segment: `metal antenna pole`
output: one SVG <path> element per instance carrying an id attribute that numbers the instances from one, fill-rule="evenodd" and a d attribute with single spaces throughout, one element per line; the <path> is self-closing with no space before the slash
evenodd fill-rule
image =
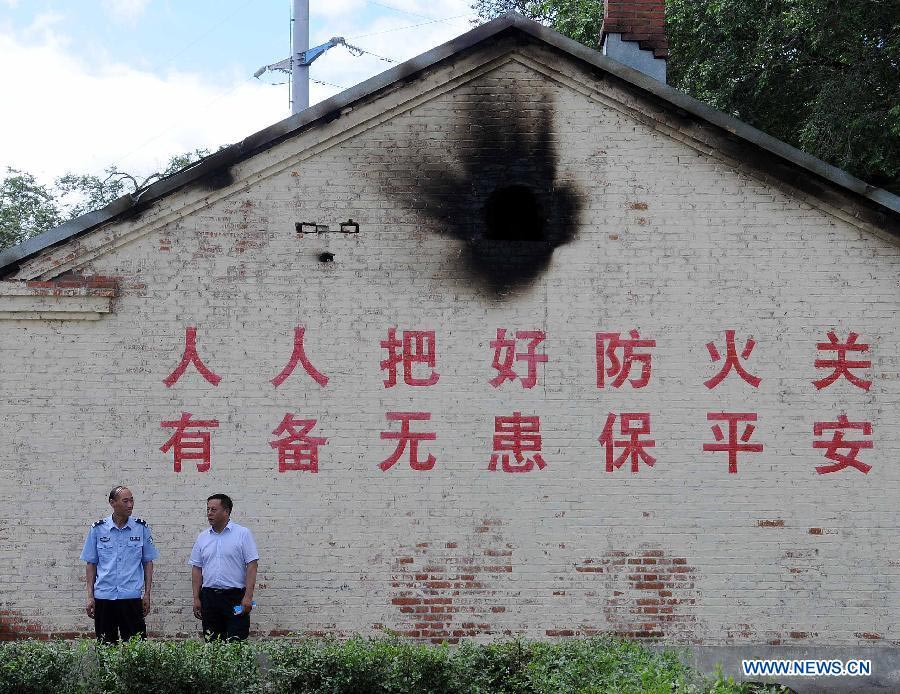
<path id="1" fill-rule="evenodd" d="M 290 73 L 290 104 L 292 116 L 309 107 L 309 65 L 334 46 L 342 45 L 353 55 L 358 56 L 367 52 L 357 47 L 349 44 L 341 37 L 333 37 L 324 43 L 311 48 L 309 46 L 309 0 L 293 0 L 291 26 L 292 51 L 289 57 L 272 64 L 262 66 L 253 74 L 257 79 L 267 71 L 275 71 Z"/>
<path id="2" fill-rule="evenodd" d="M 309 66 L 304 58 L 309 46 L 309 0 L 293 0 L 292 52 L 291 61 L 291 92 L 292 98 L 291 109 L 293 115 L 309 107 Z"/>

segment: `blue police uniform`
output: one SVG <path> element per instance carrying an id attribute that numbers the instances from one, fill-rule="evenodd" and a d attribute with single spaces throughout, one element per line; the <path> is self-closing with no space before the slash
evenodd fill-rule
<path id="1" fill-rule="evenodd" d="M 94 522 L 87 535 L 80 559 L 97 566 L 94 587 L 95 609 L 95 623 L 98 639 L 115 640 L 120 630 L 123 639 L 128 639 L 133 634 L 146 634 L 141 601 L 144 585 L 144 564 L 158 558 L 158 552 L 152 541 L 151 529 L 145 520 L 131 516 L 122 528 L 116 527 L 111 515 Z"/>

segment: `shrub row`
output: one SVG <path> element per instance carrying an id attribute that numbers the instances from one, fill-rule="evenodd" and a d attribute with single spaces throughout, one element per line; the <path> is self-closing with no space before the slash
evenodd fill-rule
<path id="1" fill-rule="evenodd" d="M 195 641 L 132 641 L 118 646 L 99 646 L 92 642 L 17 641 L 0 645 L 0 693 L 37 694 L 52 692 L 79 694 L 219 694 L 223 692 L 345 694 L 557 694 L 562 693 L 609 694 L 718 693 L 780 692 L 778 688 L 767 689 L 700 674 L 683 665 L 675 652 L 656 652 L 631 642 L 608 638 L 572 640 L 557 643 L 513 641 L 483 645 L 467 643 L 454 647 L 418 645 L 391 639 L 368 640 L 357 638 L 346 641 L 290 639 L 226 644 Z"/>

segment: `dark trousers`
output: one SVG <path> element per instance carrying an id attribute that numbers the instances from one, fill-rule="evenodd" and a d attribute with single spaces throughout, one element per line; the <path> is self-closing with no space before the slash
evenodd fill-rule
<path id="1" fill-rule="evenodd" d="M 146 628 L 141 598 L 116 600 L 102 599 L 95 599 L 95 628 L 97 639 L 103 642 L 112 643 L 120 639 L 124 641 L 136 635 L 146 638 Z"/>
<path id="2" fill-rule="evenodd" d="M 234 607 L 240 604 L 245 592 L 243 588 L 224 589 L 210 588 L 201 588 L 200 596 L 203 634 L 207 639 L 238 640 L 244 640 L 248 638 L 249 632 L 250 614 L 234 615 Z"/>

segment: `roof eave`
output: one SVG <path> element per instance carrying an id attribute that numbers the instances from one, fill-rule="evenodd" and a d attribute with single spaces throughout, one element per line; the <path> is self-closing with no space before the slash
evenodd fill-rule
<path id="1" fill-rule="evenodd" d="M 840 169 L 783 142 L 733 117 L 711 108 L 691 97 L 516 13 L 508 13 L 367 80 L 351 88 L 251 135 L 150 186 L 136 194 L 123 196 L 101 209 L 88 213 L 0 252 L 0 274 L 45 250 L 126 214 L 143 209 L 172 192 L 221 171 L 258 152 L 268 148 L 323 119 L 331 120 L 345 108 L 482 42 L 511 30 L 518 30 L 600 69 L 734 135 L 861 197 L 896 215 L 900 215 L 900 197 L 863 181 Z"/>

